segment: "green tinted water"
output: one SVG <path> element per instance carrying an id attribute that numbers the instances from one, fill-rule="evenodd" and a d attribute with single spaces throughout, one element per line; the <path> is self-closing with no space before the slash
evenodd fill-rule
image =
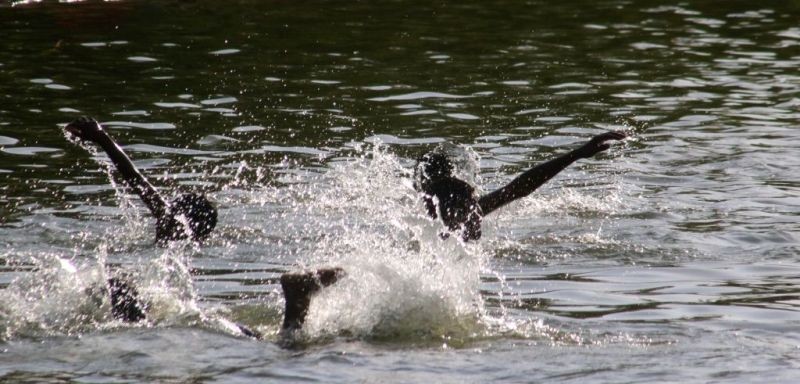
<path id="1" fill-rule="evenodd" d="M 426 3 L 122 1 L 107 3 L 0 5 L 0 286 L 4 292 L 0 305 L 0 377 L 10 382 L 295 381 L 349 382 L 714 381 L 793 381 L 797 374 L 800 185 L 798 180 L 800 96 L 798 7 L 797 3 L 612 1 Z M 475 181 L 485 192 L 504 184 L 518 172 L 606 129 L 628 129 L 635 137 L 598 158 L 576 164 L 533 195 L 487 219 L 483 241 L 467 247 L 418 235 L 437 231 L 436 224 L 419 217 L 407 175 L 417 157 L 443 140 L 467 149 L 479 159 L 464 162 L 478 170 Z M 221 210 L 218 234 L 203 246 L 162 250 L 153 245 L 153 224 L 139 202 L 112 186 L 102 155 L 94 156 L 63 138 L 60 126 L 83 114 L 99 119 L 149 177 L 169 195 L 191 190 L 205 191 Z M 332 291 L 313 312 L 316 337 L 301 351 L 280 349 L 275 332 L 280 323 L 281 299 L 275 280 L 285 270 L 328 263 L 343 265 L 364 280 Z M 109 321 L 86 291 L 108 264 L 135 274 L 153 304 L 152 322 L 133 328 Z M 243 340 L 225 329 L 224 319 L 239 321 L 270 334 L 265 341 Z"/>

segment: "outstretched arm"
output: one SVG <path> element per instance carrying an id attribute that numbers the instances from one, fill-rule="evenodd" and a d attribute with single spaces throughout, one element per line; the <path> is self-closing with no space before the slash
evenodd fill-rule
<path id="1" fill-rule="evenodd" d="M 617 131 L 610 131 L 596 136 L 582 146 L 568 153 L 546 162 L 538 165 L 519 176 L 503 187 L 480 197 L 479 204 L 484 216 L 513 201 L 528 195 L 578 159 L 591 157 L 609 148 L 611 144 L 605 143 L 610 140 L 620 140 L 626 137 L 625 133 Z"/>
<path id="2" fill-rule="evenodd" d="M 80 139 L 93 142 L 100 146 L 107 154 L 121 175 L 126 185 L 135 191 L 147 206 L 153 215 L 158 218 L 163 218 L 167 211 L 167 203 L 160 194 L 137 169 L 130 159 L 106 132 L 102 128 L 98 122 L 89 118 L 82 117 L 65 126 L 66 131 Z"/>

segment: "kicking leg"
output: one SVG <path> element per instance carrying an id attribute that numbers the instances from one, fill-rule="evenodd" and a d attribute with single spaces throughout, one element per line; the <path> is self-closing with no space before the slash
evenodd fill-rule
<path id="1" fill-rule="evenodd" d="M 313 271 L 287 273 L 281 276 L 280 281 L 282 287 L 285 300 L 285 310 L 284 319 L 282 327 L 285 330 L 295 330 L 301 328 L 305 320 L 310 304 L 311 296 L 322 288 L 331 285 L 340 279 L 344 274 L 343 268 L 326 268 Z"/>
<path id="2" fill-rule="evenodd" d="M 113 317 L 124 322 L 134 323 L 147 319 L 145 314 L 146 306 L 142 304 L 139 298 L 138 292 L 132 284 L 124 278 L 116 277 L 107 279 L 108 287 L 111 301 Z M 261 333 L 239 323 L 232 323 L 244 336 L 259 339 L 262 337 Z"/>

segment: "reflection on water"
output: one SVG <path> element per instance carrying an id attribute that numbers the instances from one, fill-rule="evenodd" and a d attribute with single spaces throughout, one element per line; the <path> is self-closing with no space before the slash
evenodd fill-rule
<path id="1" fill-rule="evenodd" d="M 0 378 L 11 381 L 166 381 L 183 379 L 241 381 L 268 377 L 276 381 L 468 381 L 753 381 L 768 372 L 773 381 L 790 381 L 797 372 L 799 185 L 797 179 L 800 100 L 798 5 L 791 3 L 725 2 L 466 2 L 434 5 L 423 2 L 343 3 L 243 2 L 127 1 L 79 4 L 0 2 L 0 301 Z M 425 217 L 408 178 L 416 157 L 442 142 L 465 155 L 461 172 L 485 192 L 501 186 L 519 172 L 607 129 L 627 129 L 634 137 L 600 157 L 578 163 L 535 194 L 486 218 L 483 241 L 466 245 L 436 237 L 441 227 Z M 101 120 L 142 171 L 167 195 L 199 190 L 220 208 L 220 226 L 207 244 L 160 249 L 153 246 L 153 221 L 136 198 L 118 187 L 103 153 L 90 153 L 66 141 L 59 127 L 84 113 Z M 310 346 L 300 354 L 277 347 L 282 304 L 276 280 L 287 269 L 338 264 L 351 271 L 348 278 L 316 299 L 309 324 Z M 153 309 L 149 324 L 133 327 L 113 322 L 97 285 L 113 272 L 132 275 Z M 267 334 L 263 343 L 236 337 L 227 320 L 242 322 Z"/>

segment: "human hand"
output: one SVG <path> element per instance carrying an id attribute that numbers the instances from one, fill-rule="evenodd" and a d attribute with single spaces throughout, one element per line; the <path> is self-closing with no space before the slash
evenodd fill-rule
<path id="1" fill-rule="evenodd" d="M 96 142 L 101 138 L 104 133 L 103 129 L 97 121 L 88 117 L 81 117 L 70 123 L 64 128 L 66 132 L 81 140 Z"/>
<path id="2" fill-rule="evenodd" d="M 579 148 L 577 150 L 579 157 L 584 158 L 590 158 L 597 154 L 610 148 L 610 144 L 606 143 L 607 141 L 614 140 L 622 140 L 628 137 L 627 134 L 621 131 L 608 131 L 594 137 L 588 142 Z"/>

